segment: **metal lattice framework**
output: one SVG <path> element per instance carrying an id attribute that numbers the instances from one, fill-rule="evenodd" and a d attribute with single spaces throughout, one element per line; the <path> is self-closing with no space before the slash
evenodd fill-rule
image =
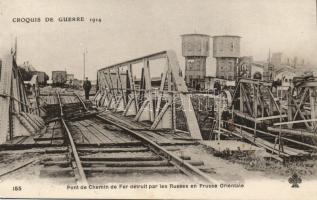
<path id="1" fill-rule="evenodd" d="M 287 97 L 288 105 L 287 110 L 288 120 L 287 122 L 277 123 L 273 124 L 276 126 L 280 125 L 284 125 L 288 127 L 281 127 L 278 129 L 274 127 L 268 129 L 276 132 L 279 131 L 283 133 L 293 134 L 291 135 L 306 136 L 316 138 L 317 126 L 317 78 L 312 78 L 309 80 L 299 81 L 295 86 L 289 89 Z"/>
<path id="2" fill-rule="evenodd" d="M 242 79 L 238 82 L 234 96 L 234 100 L 232 108 L 233 113 L 240 118 L 253 122 L 251 124 L 244 125 L 232 123 L 240 128 L 235 130 L 235 134 L 243 137 L 249 141 L 255 144 L 281 156 L 290 156 L 293 150 L 298 153 L 296 149 L 290 149 L 290 147 L 284 145 L 284 142 L 299 144 L 299 145 L 311 148 L 316 148 L 313 146 L 287 137 L 282 130 L 281 125 L 289 122 L 283 122 L 288 117 L 287 112 L 282 110 L 279 102 L 277 102 L 271 91 L 272 87 L 272 83 L 258 80 Z M 265 124 L 270 126 L 266 128 L 269 132 L 258 129 L 257 124 L 262 124 Z M 254 127 L 249 127 L 254 123 Z M 264 135 L 266 139 L 261 139 Z M 279 126 L 276 128 L 272 126 Z M 270 143 L 267 139 L 271 140 Z M 269 133 L 274 132 L 275 134 Z"/>
<path id="3" fill-rule="evenodd" d="M 279 155 L 284 152 L 284 141 L 315 149 L 315 147 L 311 141 L 302 142 L 295 138 L 288 138 L 291 136 L 316 136 L 316 125 L 317 119 L 316 115 L 317 107 L 316 108 L 317 101 L 316 90 L 317 86 L 316 81 L 305 81 L 300 85 L 289 90 L 288 99 L 288 104 L 287 108 L 283 110 L 279 102 L 276 101 L 271 91 L 272 83 L 263 81 L 246 79 L 241 79 L 236 88 L 234 95 L 234 101 L 232 107 L 233 113 L 241 118 L 246 119 L 254 123 L 254 128 L 248 127 L 243 128 L 253 132 L 253 136 L 245 131 L 245 134 L 249 134 L 249 141 L 253 142 L 261 146 L 261 140 L 259 144 L 256 140 L 257 135 L 260 134 L 275 140 L 274 144 L 271 144 L 270 151 L 276 152 L 275 146 L 277 146 Z M 268 132 L 257 130 L 257 125 L 263 122 L 268 126 L 267 128 Z M 299 130 L 293 129 L 293 124 L 299 125 L 302 124 L 302 128 L 307 128 L 307 130 L 301 129 Z M 240 132 L 242 132 L 242 126 L 240 126 Z M 285 125 L 289 127 L 282 127 Z M 267 142 L 266 144 L 270 146 Z"/>
<path id="4" fill-rule="evenodd" d="M 15 60 L 15 55 L 16 54 L 12 53 L 2 57 L 0 72 L 0 111 L 1 114 L 0 119 L 0 144 L 4 143 L 8 140 L 12 139 L 17 136 L 25 136 L 33 134 L 38 132 L 44 127 L 44 123 L 42 119 L 38 116 L 38 109 L 31 106 L 26 93 L 25 86 Z"/>
<path id="5" fill-rule="evenodd" d="M 201 139 L 200 131 L 188 91 L 180 70 L 179 64 L 177 60 L 176 55 L 173 51 L 164 51 L 134 59 L 113 65 L 100 69 L 97 73 L 98 91 L 95 97 L 95 102 L 97 106 L 105 107 L 114 112 L 121 112 L 123 116 L 133 116 L 135 121 L 147 121 L 151 122 L 151 129 L 176 129 L 176 106 L 180 107 L 185 117 L 187 129 L 193 138 Z M 160 71 L 160 77 L 155 77 L 151 74 L 152 70 Z M 156 66 L 153 63 L 160 60 L 160 65 Z M 153 82 L 156 82 L 155 87 Z"/>
<path id="6" fill-rule="evenodd" d="M 302 123 L 310 130 L 315 130 L 316 132 L 317 126 L 317 79 L 314 80 L 306 81 L 297 87 L 292 90 L 289 94 L 288 99 L 289 103 L 288 116 L 289 117 L 288 121 L 304 120 Z M 293 124 L 289 124 L 289 127 L 292 128 Z M 309 121 L 304 121 L 306 120 L 311 120 Z"/>
<path id="7" fill-rule="evenodd" d="M 234 113 L 239 116 L 247 119 L 256 123 L 267 120 L 286 118 L 287 116 L 286 114 L 282 114 L 280 108 L 278 104 L 275 100 L 273 95 L 271 91 L 272 83 L 263 81 L 246 79 L 241 79 L 238 83 L 235 93 L 233 98 L 237 100 L 232 108 Z"/>

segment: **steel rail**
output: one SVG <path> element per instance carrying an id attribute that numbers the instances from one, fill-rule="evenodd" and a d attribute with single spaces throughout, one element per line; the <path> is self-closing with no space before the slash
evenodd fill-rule
<path id="1" fill-rule="evenodd" d="M 164 157 L 166 159 L 172 164 L 179 169 L 185 174 L 188 176 L 193 176 L 201 181 L 208 182 L 216 182 L 213 180 L 211 180 L 211 178 L 197 168 L 192 165 L 186 161 L 178 157 L 172 153 L 167 151 L 166 149 L 158 145 L 158 144 L 147 138 L 141 134 L 126 127 L 116 122 L 99 115 L 94 116 L 101 120 L 114 125 L 128 132 L 134 136 L 136 138 L 142 141 L 143 143 L 148 145 L 149 149 L 153 151 L 157 154 Z"/>
<path id="2" fill-rule="evenodd" d="M 80 96 L 74 92 L 74 94 L 79 100 L 83 106 L 86 111 L 88 110 L 85 104 L 82 99 L 81 97 L 80 99 Z"/>
<path id="3" fill-rule="evenodd" d="M 57 92 L 56 92 L 59 104 L 60 108 L 60 114 L 62 119 L 64 115 L 63 113 L 63 110 L 62 103 L 60 98 L 60 94 Z"/>
<path id="4" fill-rule="evenodd" d="M 73 156 L 74 156 L 75 162 L 77 167 L 78 175 L 79 175 L 78 180 L 80 183 L 87 184 L 87 179 L 82 165 L 76 148 L 73 138 L 63 118 L 61 118 L 61 121 L 67 134 L 70 144 Z"/>
<path id="5" fill-rule="evenodd" d="M 59 93 L 57 93 L 57 95 L 60 107 L 61 113 L 61 117 L 60 119 L 64 128 L 65 132 L 66 131 L 68 139 L 70 143 L 71 151 L 74 157 L 77 168 L 78 173 L 77 175 L 80 177 L 77 177 L 79 183 L 86 184 L 88 184 L 86 176 L 82 165 L 76 148 L 73 138 L 66 124 L 64 119 L 63 118 L 63 112 L 62 105 Z M 75 175 L 76 176 L 76 172 Z"/>

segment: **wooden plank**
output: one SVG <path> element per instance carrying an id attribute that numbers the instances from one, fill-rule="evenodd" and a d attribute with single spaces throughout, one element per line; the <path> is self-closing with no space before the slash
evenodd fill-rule
<path id="1" fill-rule="evenodd" d="M 283 133 L 284 134 L 291 135 L 304 136 L 313 137 L 317 137 L 317 134 L 313 132 L 310 132 L 306 130 L 302 130 L 290 129 L 278 128 L 272 127 L 268 127 L 268 130 L 274 132 L 278 133 L 279 132 Z"/>
<path id="2" fill-rule="evenodd" d="M 101 144 L 92 143 L 86 144 L 88 143 L 77 143 L 77 147 L 79 148 L 80 147 L 127 147 L 138 146 L 142 146 L 143 144 L 142 142 L 138 141 L 130 141 L 132 142 L 118 143 L 99 143 Z"/>
<path id="3" fill-rule="evenodd" d="M 170 173 L 179 173 L 181 172 L 178 168 L 174 167 L 131 167 L 122 167 L 118 168 L 114 167 L 110 168 L 98 167 L 99 168 L 95 167 L 90 168 L 86 167 L 84 169 L 86 173 L 100 173 L 119 174 L 138 173 L 144 174 L 145 173 L 165 173 L 163 174 Z"/>
<path id="4" fill-rule="evenodd" d="M 249 133 L 246 131 L 242 130 L 243 135 L 243 137 L 249 140 L 250 142 L 264 145 L 267 150 L 269 147 L 269 150 L 273 151 L 274 147 L 274 144 L 270 142 L 258 137 L 254 139 L 253 135 Z M 287 156 L 295 156 L 308 155 L 308 153 L 304 151 L 296 149 L 289 147 L 288 147 L 284 145 L 283 148 L 284 148 L 284 152 L 280 152 L 282 155 Z M 278 149 L 275 148 L 274 152 L 277 153 L 278 153 Z M 237 132 L 241 131 L 241 130 L 237 130 Z"/>
<path id="5" fill-rule="evenodd" d="M 281 125 L 293 124 L 300 123 L 309 122 L 313 122 L 317 121 L 317 119 L 308 119 L 304 120 L 299 120 L 293 121 L 283 122 L 275 123 L 272 125 L 276 126 Z"/>
<path id="6" fill-rule="evenodd" d="M 246 113 L 243 113 L 237 110 L 233 110 L 233 113 L 239 116 L 240 117 L 247 119 L 253 122 L 256 122 L 255 118 Z"/>
<path id="7" fill-rule="evenodd" d="M 84 121 L 78 121 L 79 125 L 80 124 L 88 130 L 89 130 L 91 134 L 92 134 L 96 137 L 97 137 L 101 144 L 102 143 L 113 142 L 113 141 L 109 139 L 109 138 L 102 134 L 96 129 L 94 128 L 95 124 L 88 123 Z"/>
<path id="8" fill-rule="evenodd" d="M 92 125 L 94 126 L 88 126 L 86 127 L 90 130 L 98 137 L 102 140 L 102 143 L 112 143 L 116 142 L 120 141 L 118 142 L 123 142 L 122 140 L 116 139 L 118 140 L 113 140 L 113 137 L 112 140 L 110 136 L 109 138 L 109 134 L 104 134 L 102 130 L 100 131 L 96 125 Z"/>
<path id="9" fill-rule="evenodd" d="M 250 134 L 247 132 L 243 130 L 235 130 L 237 131 L 232 131 L 232 135 L 233 134 L 241 136 L 246 139 L 250 142 L 256 145 L 264 148 L 270 151 L 279 154 L 278 149 L 274 148 L 274 144 L 268 142 L 260 138 L 254 138 L 252 134 Z M 280 152 L 280 155 L 287 157 L 291 156 L 290 155 L 283 152 Z M 242 133 L 242 134 L 240 133 L 241 131 Z"/>
<path id="10" fill-rule="evenodd" d="M 58 128 L 54 129 L 53 133 L 52 138 L 55 137 L 64 137 L 64 135 L 61 128 Z"/>
<path id="11" fill-rule="evenodd" d="M 162 160 L 163 161 L 82 161 L 83 168 L 84 167 L 102 167 L 100 166 L 107 167 L 142 167 L 169 166 L 173 166 L 170 162 Z M 47 161 L 43 163 L 45 167 L 50 166 L 69 167 L 72 165 L 69 161 Z M 199 161 L 195 161 L 190 163 L 193 165 L 198 166 L 204 165 L 203 164 L 203 162 Z"/>
<path id="12" fill-rule="evenodd" d="M 93 157 L 90 155 L 88 156 L 82 156 L 79 158 L 83 161 L 157 161 L 162 160 L 162 158 L 157 156 L 138 156 L 120 157 L 113 157 L 107 156 L 109 157 L 104 156 L 98 157 Z"/>
<path id="13" fill-rule="evenodd" d="M 109 130 L 103 127 L 105 124 L 98 121 L 86 120 L 87 121 L 91 123 L 94 123 L 94 128 L 114 142 L 123 143 L 121 142 L 126 142 L 135 141 L 135 139 L 131 138 L 129 138 L 124 134 L 121 132 L 123 130 L 117 131 L 115 131 Z"/>
<path id="14" fill-rule="evenodd" d="M 52 137 L 51 144 L 63 144 L 64 142 L 64 138 L 65 140 L 63 133 L 62 135 L 61 125 L 59 121 L 55 121 L 54 126 L 52 128 Z M 60 138 L 57 140 L 52 138 Z"/>
<path id="15" fill-rule="evenodd" d="M 76 121 L 77 122 L 71 122 L 70 124 L 70 128 L 74 129 L 71 127 L 74 126 L 75 126 L 82 136 L 86 139 L 87 139 L 88 144 L 99 144 L 100 142 L 100 140 L 94 136 L 94 135 L 90 133 L 90 131 L 86 129 L 87 128 L 81 125 L 81 124 Z M 79 134 L 77 131 L 75 134 Z"/>
<path id="16" fill-rule="evenodd" d="M 256 118 L 256 121 L 259 121 L 257 122 L 261 121 L 274 119 L 285 118 L 289 116 L 286 114 L 281 114 L 283 115 L 279 115 L 264 117 Z"/>
<path id="17" fill-rule="evenodd" d="M 0 150 L 21 150 L 26 149 L 37 148 L 54 147 L 61 147 L 64 145 L 52 145 L 51 143 L 51 145 L 35 143 L 34 142 L 32 143 L 13 144 L 1 144 L 0 146 Z M 32 138 L 33 141 L 33 138 L 31 137 L 28 138 Z"/>
<path id="18" fill-rule="evenodd" d="M 32 138 L 35 139 L 33 140 L 37 142 L 40 141 L 49 141 L 51 144 L 53 140 L 62 140 L 65 138 L 63 137 L 57 137 L 45 136 L 43 137 Z"/>
<path id="19" fill-rule="evenodd" d="M 132 140 L 124 138 L 120 132 L 118 132 L 116 133 L 110 130 L 106 130 L 102 128 L 98 125 L 99 126 L 93 127 L 97 130 L 102 134 L 109 138 L 111 141 L 119 143 L 125 142 L 129 142 L 132 141 Z"/>
<path id="20" fill-rule="evenodd" d="M 133 147 L 127 148 L 127 147 L 125 148 L 77 148 L 79 152 L 83 152 L 96 153 L 110 153 L 127 152 L 146 152 L 150 150 L 146 147 Z"/>
<path id="21" fill-rule="evenodd" d="M 108 167 L 145 167 L 164 166 L 174 166 L 168 161 L 162 160 L 164 161 L 128 161 L 112 162 L 104 161 L 106 162 L 94 161 L 84 161 L 83 164 L 84 166 L 101 165 Z M 196 166 L 200 166 L 204 165 L 204 162 L 200 161 L 188 161 L 191 165 Z"/>
<path id="22" fill-rule="evenodd" d="M 199 143 L 198 144 L 198 139 L 195 140 L 197 141 L 187 141 L 189 142 L 185 141 L 178 141 L 174 140 L 176 141 L 164 142 L 155 142 L 161 146 L 168 146 L 183 145 L 198 145 Z"/>
<path id="23" fill-rule="evenodd" d="M 173 166 L 172 164 L 167 161 L 163 160 L 161 161 L 128 161 L 112 162 L 108 162 L 92 161 L 86 162 L 88 161 L 84 161 L 83 164 L 84 167 L 95 167 L 99 166 L 110 167 L 146 167 L 165 166 Z"/>
<path id="24" fill-rule="evenodd" d="M 61 168 L 71 167 L 71 162 L 67 160 L 48 160 L 50 161 L 45 161 L 42 163 L 46 169 L 46 167 L 54 166 L 63 167 Z"/>
<path id="25" fill-rule="evenodd" d="M 124 142 L 137 141 L 137 140 L 123 133 L 121 133 L 122 129 L 119 133 L 119 131 L 115 132 L 110 130 L 107 130 L 101 127 L 102 125 L 104 126 L 105 124 L 99 121 L 94 122 L 99 125 L 95 127 L 97 129 L 103 134 L 105 135 L 115 142 L 121 143 Z M 91 121 L 90 119 L 89 121 Z"/>
<path id="26" fill-rule="evenodd" d="M 81 143 L 85 143 L 89 144 L 89 140 L 88 139 L 77 126 L 72 126 L 74 125 L 70 126 L 69 125 L 69 129 L 70 129 L 72 133 L 75 133 L 73 137 L 76 144 Z"/>
<path id="27" fill-rule="evenodd" d="M 143 167 L 168 166 L 174 166 L 168 161 L 162 160 L 164 161 L 131 161 L 109 162 L 91 161 L 86 161 L 82 162 L 83 166 L 85 167 L 89 167 L 93 166 L 95 167 L 99 166 L 110 167 Z M 201 161 L 189 161 L 190 164 L 194 166 L 202 166 L 204 163 Z"/>
<path id="28" fill-rule="evenodd" d="M 88 139 L 89 143 L 100 144 L 101 142 L 102 141 L 93 134 L 84 126 L 78 122 L 74 122 L 70 124 L 75 125 L 79 128 L 77 129 L 80 129 L 82 134 Z"/>
<path id="29" fill-rule="evenodd" d="M 60 154 L 69 152 L 68 148 L 64 147 L 65 148 L 49 148 L 44 150 L 46 154 Z"/>
<path id="30" fill-rule="evenodd" d="M 28 145 L 29 144 L 35 144 L 35 142 L 33 138 L 33 136 L 28 136 L 26 140 L 24 140 L 22 144 Z"/>
<path id="31" fill-rule="evenodd" d="M 19 136 L 15 137 L 11 140 L 6 143 L 14 144 L 18 144 L 23 142 L 27 137 L 28 136 Z"/>
<path id="32" fill-rule="evenodd" d="M 52 138 L 53 134 L 53 130 L 48 130 L 46 133 L 38 135 L 36 135 L 32 138 L 36 141 L 37 140 L 40 140 L 42 138 Z"/>
<path id="33" fill-rule="evenodd" d="M 234 114 L 235 114 L 241 117 L 249 120 L 255 122 L 260 122 L 265 120 L 278 119 L 281 117 L 282 118 L 286 118 L 287 116 L 286 114 L 280 115 L 271 116 L 265 117 L 255 118 L 246 113 L 243 113 L 237 110 L 233 110 Z"/>
<path id="34" fill-rule="evenodd" d="M 84 170 L 87 175 L 91 175 L 93 173 L 112 174 L 110 175 L 119 174 L 126 174 L 130 173 L 137 174 L 144 174 L 163 173 L 163 174 L 170 173 L 179 173 L 180 171 L 178 168 L 174 167 L 147 167 L 131 168 L 127 167 L 115 168 L 103 168 L 105 167 L 95 168 L 97 167 L 91 168 L 85 167 Z M 40 177 L 74 177 L 74 173 L 72 167 L 62 168 L 56 166 L 52 166 L 52 167 L 41 169 L 40 173 Z"/>
<path id="35" fill-rule="evenodd" d="M 140 133 L 145 135 L 147 137 L 154 141 L 161 143 L 170 143 L 174 142 L 170 140 L 153 132 L 149 131 L 141 131 Z M 130 121 L 127 120 L 129 119 L 124 119 L 120 116 L 119 118 L 118 116 L 111 113 L 109 116 L 109 114 L 105 117 L 108 117 L 121 122 L 122 123 L 123 123 L 129 128 L 135 129 L 138 128 L 144 128 L 142 125 L 142 127 Z"/>
<path id="36" fill-rule="evenodd" d="M 42 154 L 53 153 L 58 153 L 66 151 L 68 149 L 65 147 L 52 147 L 48 146 L 46 147 L 35 148 L 25 149 L 1 149 L 0 154 L 12 154 L 16 153 L 20 154 L 29 153 L 38 153 Z"/>

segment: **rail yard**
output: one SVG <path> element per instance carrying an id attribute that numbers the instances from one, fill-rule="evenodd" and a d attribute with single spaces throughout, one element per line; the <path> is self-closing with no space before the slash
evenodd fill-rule
<path id="1" fill-rule="evenodd" d="M 219 70 L 212 87 L 208 87 L 207 81 L 202 80 L 206 66 L 205 60 L 209 53 L 209 36 L 198 34 L 183 35 L 183 54 L 185 58 L 185 77 L 175 54 L 172 50 L 158 52 L 129 60 L 99 69 L 96 75 L 97 81 L 95 93 L 85 98 L 82 90 L 74 87 L 63 87 L 67 80 L 66 71 L 53 71 L 53 87 L 40 83 L 35 73 L 30 81 L 25 82 L 15 59 L 17 53 L 13 51 L 1 59 L 0 105 L 1 110 L 0 125 L 0 164 L 1 168 L 0 177 L 2 181 L 14 179 L 32 179 L 38 182 L 49 181 L 67 185 L 72 189 L 71 184 L 112 183 L 138 183 L 155 181 L 176 183 L 197 182 L 209 184 L 219 183 L 240 185 L 247 179 L 262 177 L 273 179 L 287 179 L 295 174 L 307 179 L 317 179 L 316 153 L 317 107 L 317 78 L 311 75 L 294 76 L 287 87 L 280 84 L 280 80 L 273 80 L 275 73 L 271 64 L 266 67 L 260 67 L 264 72 L 253 71 L 252 65 L 239 57 L 239 51 L 234 48 L 239 46 L 240 36 L 214 36 L 214 56 L 217 60 Z M 228 71 L 234 66 L 232 74 L 222 71 L 228 65 Z M 222 51 L 220 46 L 227 47 L 232 51 Z M 175 188 L 183 186 L 175 184 Z"/>

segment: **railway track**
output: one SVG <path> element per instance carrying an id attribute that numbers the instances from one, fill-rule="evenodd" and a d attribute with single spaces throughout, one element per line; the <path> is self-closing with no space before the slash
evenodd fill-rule
<path id="1" fill-rule="evenodd" d="M 59 177 L 68 182 L 75 182 L 83 184 L 87 184 L 96 180 L 101 180 L 104 182 L 111 181 L 130 180 L 137 176 L 143 177 L 147 175 L 150 177 L 154 174 L 161 175 L 164 177 L 177 177 L 178 180 L 192 180 L 204 182 L 212 182 L 208 172 L 211 171 L 204 167 L 204 162 L 197 160 L 193 161 L 190 157 L 182 155 L 180 156 L 172 152 L 180 149 L 173 147 L 164 147 L 141 134 L 142 131 L 136 131 L 129 128 L 121 121 L 108 118 L 104 116 L 98 115 L 89 117 L 90 125 L 87 129 L 93 129 L 94 137 L 109 137 L 106 130 L 100 130 L 103 124 L 109 124 L 116 129 L 120 131 L 116 136 L 126 141 L 126 143 L 116 143 L 109 146 L 105 145 L 86 145 L 76 142 L 79 140 L 74 139 L 78 134 L 74 128 L 69 126 L 68 120 L 65 120 L 65 116 L 69 116 L 71 110 L 65 110 L 67 106 L 66 102 L 61 95 L 57 93 L 57 97 L 60 109 L 60 118 L 64 134 L 66 148 L 49 152 L 46 158 L 42 160 L 43 167 L 40 174 L 45 177 Z M 81 103 L 82 107 L 76 109 L 81 110 L 87 110 L 84 102 L 78 95 L 74 95 Z M 73 112 L 78 112 L 74 109 Z"/>

